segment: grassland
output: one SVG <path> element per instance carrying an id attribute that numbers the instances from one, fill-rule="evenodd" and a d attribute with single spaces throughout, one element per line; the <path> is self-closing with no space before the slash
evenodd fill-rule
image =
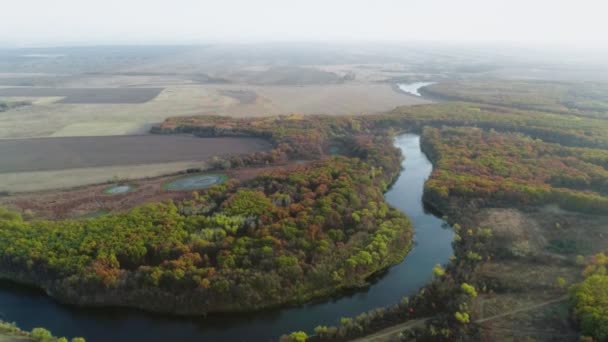
<path id="1" fill-rule="evenodd" d="M 207 169 L 208 163 L 204 161 L 183 161 L 185 162 L 162 163 L 158 163 L 139 165 L 115 166 L 69 169 L 50 171 L 16 172 L 12 173 L 2 173 L 0 181 L 0 191 L 11 193 L 42 191 L 77 187 L 90 184 L 96 184 L 109 182 L 117 179 L 124 180 L 140 179 L 150 177 L 156 177 L 189 169 Z"/>

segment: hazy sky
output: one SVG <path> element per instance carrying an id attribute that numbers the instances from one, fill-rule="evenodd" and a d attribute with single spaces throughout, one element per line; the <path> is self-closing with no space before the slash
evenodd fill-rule
<path id="1" fill-rule="evenodd" d="M 49 45 L 73 43 L 187 43 L 220 40 L 376 40 L 396 41 L 429 40 L 544 42 L 555 43 L 608 45 L 608 1 L 602 0 L 304 0 L 297 1 L 283 0 L 3 0 L 0 9 L 0 42 L 23 45 Z"/>

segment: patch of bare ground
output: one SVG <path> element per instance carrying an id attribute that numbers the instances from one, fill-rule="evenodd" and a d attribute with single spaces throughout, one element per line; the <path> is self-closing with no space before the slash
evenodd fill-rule
<path id="1" fill-rule="evenodd" d="M 189 135 L 138 135 L 134 136 L 76 137 L 25 139 L 10 139 L 0 140 L 0 155 L 4 157 L 0 168 L 0 173 L 32 171 L 59 170 L 75 168 L 134 165 L 197 160 L 206 160 L 216 155 L 245 154 L 268 150 L 272 147 L 267 141 L 259 138 L 235 137 L 202 138 Z"/>
<path id="2" fill-rule="evenodd" d="M 165 176 L 127 181 L 111 182 L 62 190 L 42 191 L 16 194 L 0 197 L 0 205 L 20 212 L 27 218 L 36 218 L 56 220 L 60 219 L 84 217 L 101 213 L 115 213 L 124 211 L 142 204 L 160 202 L 171 200 L 178 201 L 188 198 L 193 195 L 193 190 L 177 191 L 168 191 L 163 188 L 164 184 L 179 177 L 183 177 L 184 173 Z M 236 169 L 225 172 L 230 181 L 240 182 L 254 178 L 261 173 L 276 170 L 288 170 L 302 166 L 296 162 L 287 164 L 264 167 L 257 167 Z M 119 194 L 109 194 L 104 191 L 112 186 L 118 184 L 127 184 L 133 187 L 131 191 Z"/>
<path id="3" fill-rule="evenodd" d="M 479 323 L 480 331 L 480 340 L 485 341 L 578 341 L 578 335 L 571 325 L 568 316 L 567 296 L 553 298 L 541 293 L 530 293 L 526 296 L 496 296 L 478 300 L 483 303 L 481 307 L 488 320 L 481 319 Z M 491 317 L 499 317 L 494 319 Z"/>
<path id="4" fill-rule="evenodd" d="M 578 254 L 586 257 L 601 251 L 605 251 L 608 246 L 603 237 L 608 233 L 608 217 L 587 215 L 564 211 L 551 207 L 540 208 L 512 209 L 494 208 L 480 210 L 471 221 L 476 226 L 492 228 L 494 257 L 486 262 L 476 271 L 475 278 L 480 285 L 482 294 L 475 299 L 472 307 L 473 319 L 480 325 L 481 341 L 567 341 L 578 340 L 578 335 L 571 323 L 567 303 L 567 288 L 581 279 L 581 267 L 575 263 Z"/>

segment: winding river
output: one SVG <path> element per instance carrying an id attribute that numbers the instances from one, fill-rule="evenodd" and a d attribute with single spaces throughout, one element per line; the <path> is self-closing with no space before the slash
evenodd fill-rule
<path id="1" fill-rule="evenodd" d="M 104 341 L 231 341 L 275 341 L 282 334 L 298 330 L 311 331 L 318 325 L 335 325 L 341 317 L 352 317 L 376 307 L 396 304 L 403 296 L 412 294 L 431 279 L 433 265 L 446 264 L 453 251 L 451 245 L 454 233 L 447 228 L 442 220 L 425 211 L 421 200 L 424 183 L 432 171 L 432 165 L 420 149 L 420 139 L 418 135 L 406 134 L 398 137 L 395 142 L 406 157 L 403 166 L 405 170 L 385 196 L 388 203 L 401 210 L 411 218 L 416 231 L 415 238 L 416 245 L 403 262 L 389 269 L 368 288 L 336 299 L 297 307 L 271 310 L 249 314 L 214 315 L 206 318 L 180 318 L 155 315 L 127 309 L 86 309 L 60 305 L 39 291 L 5 283 L 0 284 L 0 319 L 14 321 L 23 329 L 28 330 L 40 326 L 50 329 L 56 336 L 84 336 L 89 342 Z"/>
<path id="2" fill-rule="evenodd" d="M 434 84 L 436 83 L 434 82 L 415 82 L 413 83 L 401 83 L 397 85 L 400 90 L 408 94 L 420 97 L 423 95 L 419 92 L 421 88 Z"/>

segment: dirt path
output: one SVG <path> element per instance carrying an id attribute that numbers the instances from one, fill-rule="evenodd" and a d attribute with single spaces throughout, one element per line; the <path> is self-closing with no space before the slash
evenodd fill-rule
<path id="1" fill-rule="evenodd" d="M 420 318 L 422 319 L 412 320 L 396 325 L 359 339 L 353 340 L 359 342 L 374 342 L 389 341 L 391 340 L 404 330 L 420 326 L 431 318 Z M 552 304 L 558 303 L 567 300 L 569 296 L 565 295 L 564 296 L 532 305 L 527 306 L 509 311 L 496 315 L 479 319 L 474 322 L 478 324 L 505 317 L 510 315 L 543 307 Z"/>
<path id="2" fill-rule="evenodd" d="M 564 301 L 568 299 L 568 295 L 564 295 L 564 296 L 532 305 L 527 306 L 517 309 L 506 312 L 496 315 L 480 319 L 475 321 L 475 323 L 482 323 L 499 318 L 500 318 L 521 312 L 533 310 L 544 306 Z"/>
<path id="3" fill-rule="evenodd" d="M 414 328 L 412 327 L 420 326 L 426 322 L 429 318 L 420 318 L 422 319 L 412 320 L 390 327 L 375 333 L 352 341 L 361 342 L 369 342 L 373 341 L 376 342 L 385 341 L 389 341 L 393 337 L 397 335 L 401 332 L 407 329 Z"/>

